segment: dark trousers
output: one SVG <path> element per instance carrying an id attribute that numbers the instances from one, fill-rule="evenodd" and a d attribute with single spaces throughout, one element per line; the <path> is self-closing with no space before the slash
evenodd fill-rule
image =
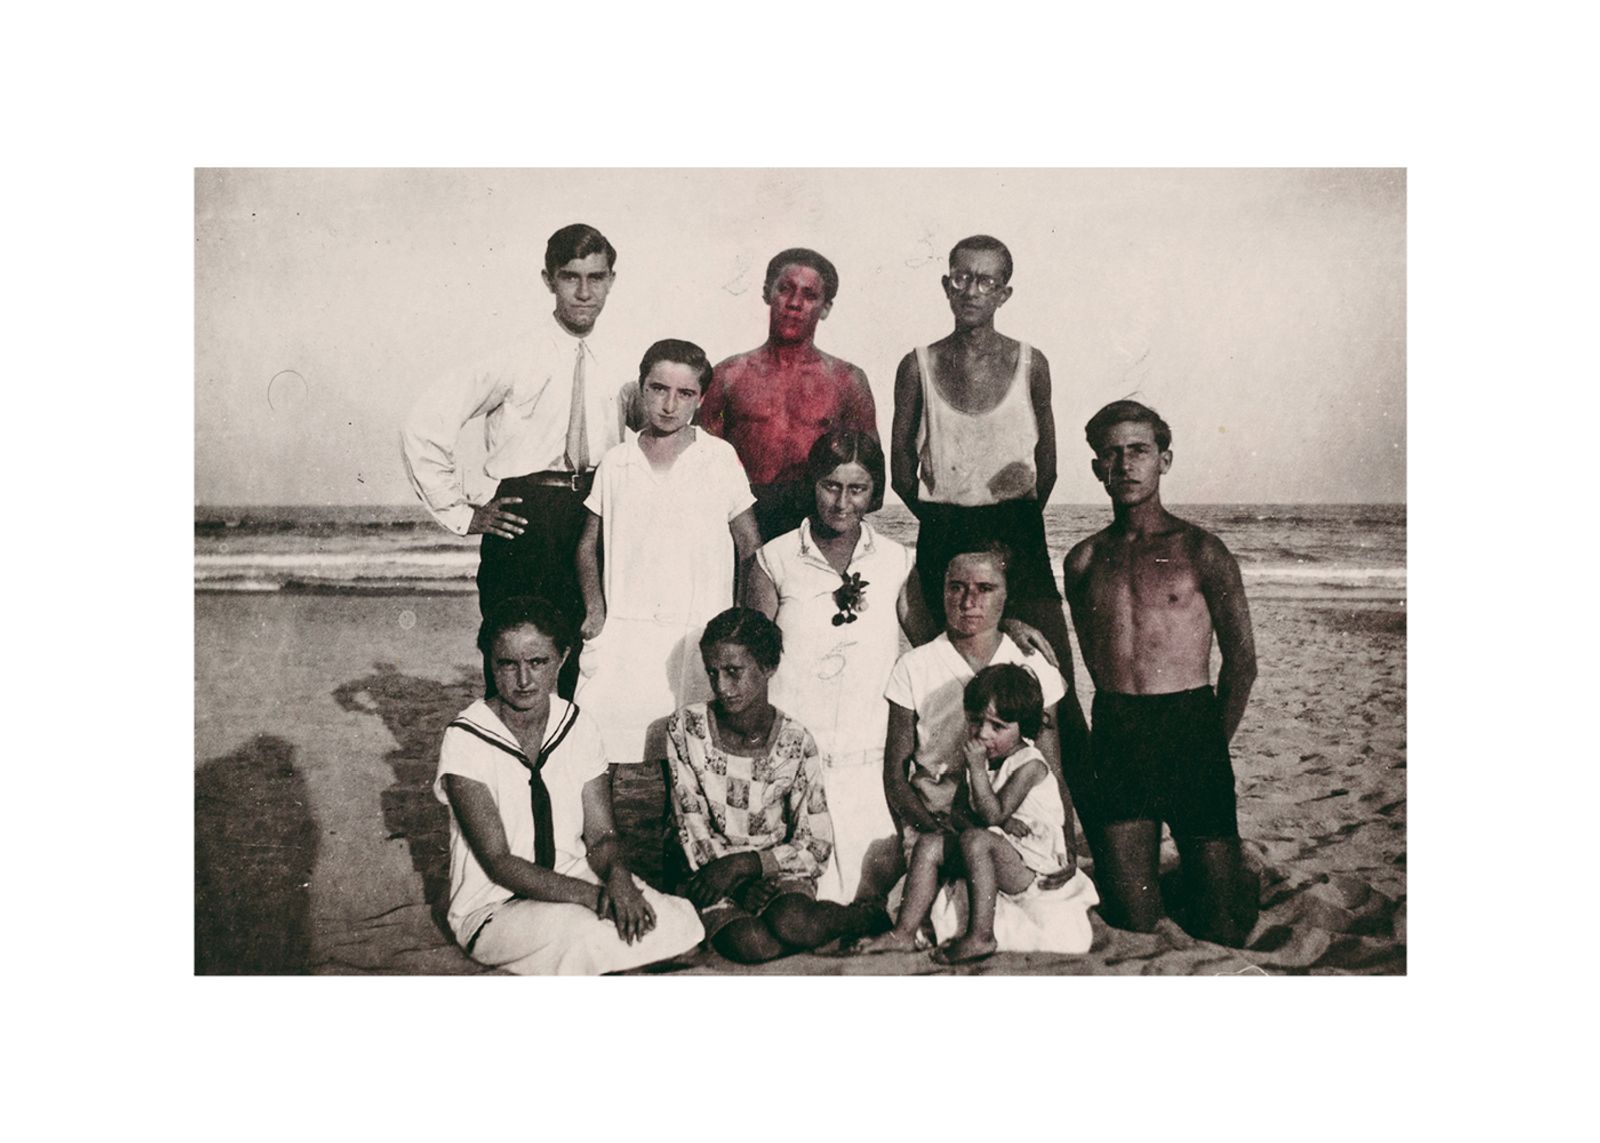
<path id="1" fill-rule="evenodd" d="M 814 485 L 801 481 L 752 486 L 752 493 L 757 498 L 753 510 L 762 544 L 798 528 L 815 506 Z"/>
<path id="2" fill-rule="evenodd" d="M 941 629 L 944 625 L 943 590 L 946 567 L 953 555 L 969 544 L 1001 540 L 1011 549 L 1012 559 L 1007 571 L 1008 597 L 1011 601 L 1042 600 L 1061 602 L 1061 596 L 1054 579 L 1044 529 L 1041 504 L 1030 498 L 970 507 L 924 501 L 918 504 L 917 570 L 926 605 Z"/>
<path id="3" fill-rule="evenodd" d="M 576 551 L 588 513 L 582 504 L 593 480 L 584 477 L 577 488 L 538 485 L 525 476 L 501 480 L 495 497 L 514 496 L 523 500 L 507 509 L 529 521 L 523 534 L 512 541 L 488 534 L 482 537 L 478 575 L 480 612 L 485 615 L 503 599 L 521 595 L 540 595 L 564 610 L 580 625 L 585 613 L 576 567 Z M 581 640 L 573 648 L 558 677 L 558 695 L 570 700 L 577 680 Z"/>

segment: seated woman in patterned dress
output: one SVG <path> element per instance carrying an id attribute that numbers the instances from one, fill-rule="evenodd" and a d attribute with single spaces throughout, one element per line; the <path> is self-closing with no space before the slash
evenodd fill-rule
<path id="1" fill-rule="evenodd" d="M 733 607 L 710 620 L 699 645 L 715 699 L 682 707 L 669 722 L 667 737 L 673 809 L 690 874 L 685 893 L 697 907 L 712 947 L 729 960 L 753 964 L 841 939 L 853 939 L 888 928 L 888 915 L 876 904 L 845 905 L 816 899 L 816 883 L 831 854 L 833 833 L 815 742 L 806 728 L 773 706 L 768 697 L 768 684 L 781 659 L 783 638 L 777 626 L 756 610 Z"/>

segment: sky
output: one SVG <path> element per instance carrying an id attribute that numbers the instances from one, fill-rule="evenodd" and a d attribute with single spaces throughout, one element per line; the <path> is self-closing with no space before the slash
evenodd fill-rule
<path id="1" fill-rule="evenodd" d="M 699 342 L 714 361 L 760 344 L 767 330 L 760 290 L 766 259 L 787 246 L 813 246 L 837 264 L 842 288 L 816 342 L 867 371 L 887 440 L 895 366 L 908 350 L 948 334 L 952 321 L 938 282 L 950 247 L 966 234 L 992 233 L 1010 246 L 1017 266 L 996 327 L 1044 352 L 1051 365 L 1058 444 L 1057 503 L 1099 503 L 1081 425 L 1104 402 L 1131 396 L 1155 407 L 1174 429 L 1174 463 L 1163 489 L 1168 503 L 1403 502 L 1406 484 L 1406 181 L 1400 169 L 913 170 L 199 169 L 195 177 L 195 504 L 202 505 L 413 503 L 398 454 L 398 428 L 416 398 L 552 308 L 539 274 L 548 233 L 573 220 L 597 225 L 618 248 L 617 281 L 600 322 L 640 351 L 660 336 Z M 468 457 L 482 432 L 472 425 L 462 439 Z"/>

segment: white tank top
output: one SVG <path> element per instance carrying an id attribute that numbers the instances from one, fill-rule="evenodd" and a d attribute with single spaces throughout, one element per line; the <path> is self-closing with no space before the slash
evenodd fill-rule
<path id="1" fill-rule="evenodd" d="M 1031 346 L 1021 342 L 1016 373 L 1000 402 L 990 411 L 972 415 L 957 409 L 942 398 L 934 381 L 928 347 L 915 349 L 921 382 L 923 414 L 918 433 L 920 498 L 931 502 L 973 506 L 1032 497 L 1036 494 L 1035 450 L 1038 440 L 1038 429 L 1030 398 L 1029 373 Z"/>

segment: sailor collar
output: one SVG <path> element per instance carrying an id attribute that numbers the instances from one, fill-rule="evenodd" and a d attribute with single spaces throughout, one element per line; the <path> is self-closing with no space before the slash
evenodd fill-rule
<path id="1" fill-rule="evenodd" d="M 527 765 L 527 754 L 515 735 L 497 715 L 486 700 L 480 698 L 453 720 L 452 724 L 522 759 Z M 554 736 L 554 731 L 567 722 L 569 702 L 552 695 L 545 733 L 547 745 Z"/>

